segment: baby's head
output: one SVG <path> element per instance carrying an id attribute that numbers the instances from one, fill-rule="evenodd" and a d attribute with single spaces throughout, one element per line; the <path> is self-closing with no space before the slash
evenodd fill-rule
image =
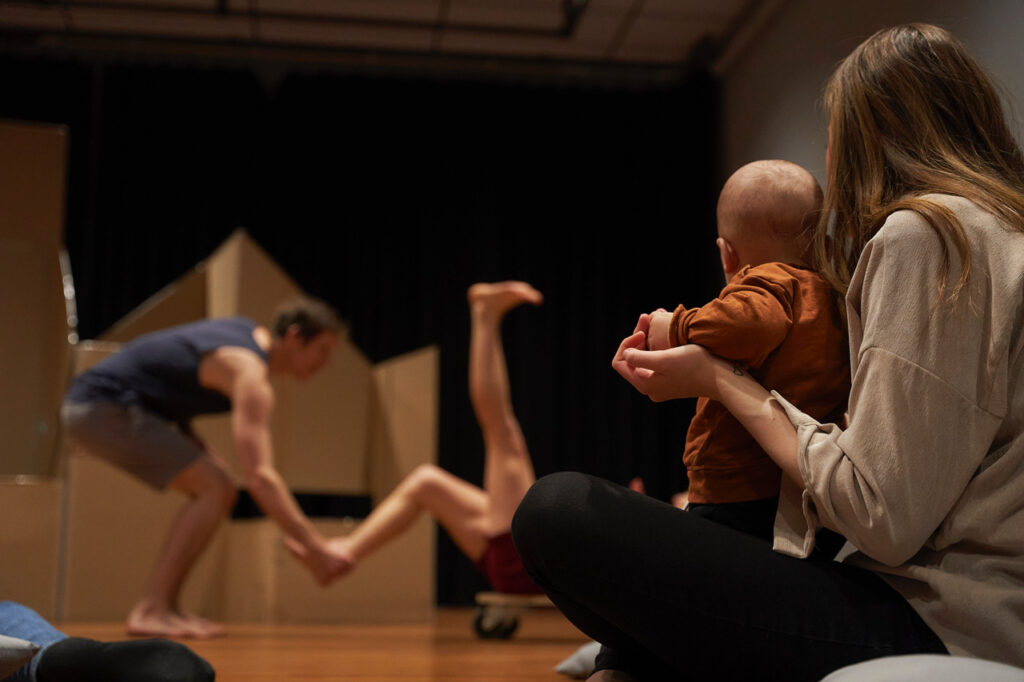
<path id="1" fill-rule="evenodd" d="M 726 182 L 720 194 L 717 207 L 718 245 L 727 280 L 744 266 L 775 262 L 804 264 L 812 232 L 822 205 L 822 190 L 811 174 L 798 165 L 783 160 L 763 160 L 750 163 L 737 170 Z"/>

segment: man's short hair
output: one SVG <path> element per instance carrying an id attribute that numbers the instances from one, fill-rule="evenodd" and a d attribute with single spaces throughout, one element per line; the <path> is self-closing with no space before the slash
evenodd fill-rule
<path id="1" fill-rule="evenodd" d="M 283 337 L 293 325 L 297 326 L 299 335 L 306 341 L 325 331 L 341 334 L 347 331 L 347 325 L 330 305 L 319 299 L 308 297 L 297 297 L 283 303 L 278 307 L 272 327 L 273 334 L 277 337 Z"/>

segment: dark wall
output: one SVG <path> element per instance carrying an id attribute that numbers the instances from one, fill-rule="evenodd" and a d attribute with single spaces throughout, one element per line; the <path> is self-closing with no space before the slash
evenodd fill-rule
<path id="1" fill-rule="evenodd" d="M 81 337 L 94 337 L 151 294 L 204 258 L 235 228 L 243 225 L 304 288 L 334 304 L 352 324 L 353 339 L 375 362 L 435 342 L 442 350 L 440 464 L 476 484 L 482 477 L 482 445 L 466 394 L 467 286 L 476 280 L 527 279 L 547 295 L 543 308 L 513 312 L 504 327 L 514 401 L 539 475 L 570 468 L 624 481 L 641 473 L 651 493 L 664 499 L 684 485 L 679 459 L 692 401 L 654 406 L 610 370 L 611 355 L 643 311 L 710 299 L 722 282 L 714 245 L 716 84 L 699 75 L 669 91 L 641 92 L 472 82 L 450 78 L 374 78 L 307 68 L 203 66 L 78 57 L 60 59 L 0 56 L 0 117 L 68 124 L 71 142 L 67 242 L 77 286 Z M 439 546 L 439 602 L 465 602 L 482 582 L 444 536 Z"/>

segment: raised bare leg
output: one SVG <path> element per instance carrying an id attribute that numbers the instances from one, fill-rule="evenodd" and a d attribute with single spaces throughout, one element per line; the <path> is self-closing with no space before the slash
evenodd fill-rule
<path id="1" fill-rule="evenodd" d="M 128 634 L 148 636 L 193 637 L 212 637 L 223 633 L 223 627 L 182 611 L 177 602 L 185 578 L 211 539 L 221 521 L 231 509 L 236 495 L 235 486 L 223 463 L 208 454 L 191 464 L 171 482 L 170 487 L 187 495 L 188 499 L 171 525 L 143 595 L 130 612 L 126 624 Z"/>
<path id="2" fill-rule="evenodd" d="M 482 490 L 432 464 L 423 464 L 418 467 L 395 488 L 350 535 L 329 540 L 332 547 L 351 557 L 354 564 L 406 530 L 424 511 L 432 515 L 447 531 L 461 551 L 474 561 L 482 556 L 486 542 L 483 522 L 487 506 L 486 496 Z"/>
<path id="3" fill-rule="evenodd" d="M 543 300 L 542 294 L 524 281 L 474 284 L 467 293 L 471 317 L 469 372 L 470 396 L 485 443 L 484 489 L 489 501 L 487 518 L 488 534 L 493 535 L 508 531 L 513 514 L 526 492 L 536 479 L 525 441 L 513 409 L 500 329 L 503 318 L 513 308 L 526 303 L 538 306 Z"/>

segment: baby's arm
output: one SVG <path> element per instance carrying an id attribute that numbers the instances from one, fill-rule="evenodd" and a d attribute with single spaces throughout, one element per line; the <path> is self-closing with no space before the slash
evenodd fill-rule
<path id="1" fill-rule="evenodd" d="M 785 340 L 793 323 L 793 297 L 800 283 L 783 271 L 772 272 L 760 267 L 743 272 L 721 291 L 718 297 L 701 307 L 688 309 L 681 305 L 672 313 L 652 313 L 650 349 L 654 350 L 690 344 L 702 345 L 716 355 L 748 367 L 757 367 Z M 655 336 L 656 323 L 659 330 Z"/>

